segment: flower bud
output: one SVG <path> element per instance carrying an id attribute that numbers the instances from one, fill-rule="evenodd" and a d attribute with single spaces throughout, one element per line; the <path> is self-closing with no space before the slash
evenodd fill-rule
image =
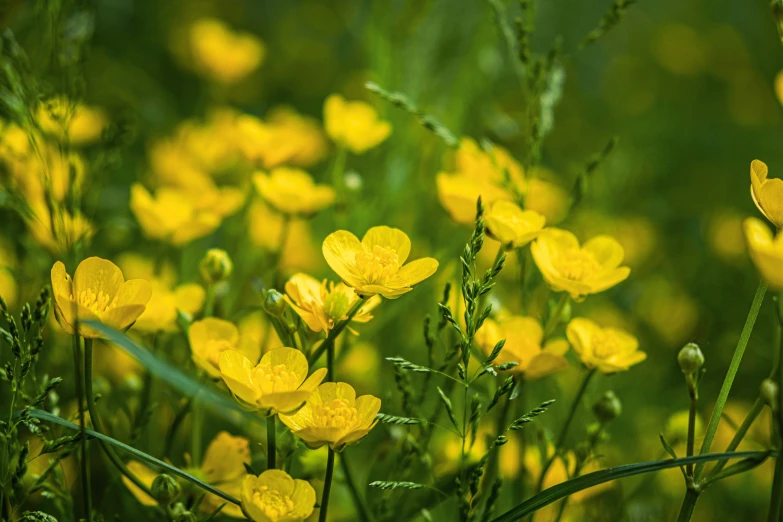
<path id="1" fill-rule="evenodd" d="M 604 393 L 593 405 L 593 412 L 597 419 L 602 423 L 608 423 L 620 415 L 622 410 L 622 406 L 620 401 L 613 391 L 609 390 Z"/>
<path id="2" fill-rule="evenodd" d="M 287 304 L 282 294 L 276 290 L 273 289 L 266 291 L 262 307 L 266 313 L 273 317 L 281 317 L 286 310 Z"/>
<path id="3" fill-rule="evenodd" d="M 212 284 L 218 283 L 227 280 L 233 269 L 233 264 L 228 254 L 223 249 L 209 249 L 200 263 L 200 269 L 202 277 L 207 283 Z"/>
<path id="4" fill-rule="evenodd" d="M 677 358 L 680 367 L 683 373 L 687 375 L 697 372 L 703 365 L 705 360 L 702 352 L 697 344 L 693 343 L 687 343 L 679 352 Z"/>
<path id="5" fill-rule="evenodd" d="M 778 400 L 779 388 L 777 383 L 771 379 L 768 378 L 763 380 L 760 389 L 760 396 L 764 401 L 773 411 L 777 411 L 778 405 Z"/>
<path id="6" fill-rule="evenodd" d="M 156 477 L 153 482 L 151 488 L 152 496 L 162 505 L 168 505 L 181 493 L 181 488 L 178 482 L 174 478 L 167 474 L 161 474 Z"/>

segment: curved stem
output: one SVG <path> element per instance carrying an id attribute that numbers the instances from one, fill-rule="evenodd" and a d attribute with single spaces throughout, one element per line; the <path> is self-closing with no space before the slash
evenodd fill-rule
<path id="1" fill-rule="evenodd" d="M 370 515 L 370 511 L 364 499 L 360 493 L 357 487 L 347 459 L 345 453 L 342 453 L 340 461 L 346 481 L 346 483 L 353 498 L 359 519 L 363 522 L 371 522 L 372 518 Z"/>
<path id="2" fill-rule="evenodd" d="M 267 434 L 267 470 L 276 469 L 276 417 L 273 415 L 266 418 Z"/>
<path id="3" fill-rule="evenodd" d="M 329 446 L 328 451 L 327 465 L 320 510 L 319 517 L 319 522 L 326 522 L 327 516 L 328 505 L 331 487 L 334 468 L 334 459 L 335 457 L 334 452 Z"/>
<path id="4" fill-rule="evenodd" d="M 80 475 L 82 491 L 83 504 L 86 520 L 92 522 L 92 500 L 87 445 L 87 441 L 85 433 L 85 420 L 84 413 L 85 409 L 84 400 L 84 378 L 82 370 L 81 342 L 78 333 L 75 333 L 73 337 L 74 367 L 75 365 L 75 389 L 77 400 L 79 417 L 80 439 Z"/>

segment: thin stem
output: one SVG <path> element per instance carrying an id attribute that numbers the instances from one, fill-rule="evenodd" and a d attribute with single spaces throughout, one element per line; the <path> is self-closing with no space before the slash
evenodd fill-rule
<path id="1" fill-rule="evenodd" d="M 696 503 L 700 494 L 699 491 L 689 487 L 686 492 L 677 522 L 689 522 L 695 509 Z"/>
<path id="2" fill-rule="evenodd" d="M 206 292 L 204 308 L 204 317 L 210 317 L 214 315 L 214 309 L 216 293 L 215 292 L 215 286 L 212 282 L 207 284 Z"/>
<path id="3" fill-rule="evenodd" d="M 703 443 L 700 450 L 699 454 L 705 454 L 709 452 L 725 405 L 742 359 L 743 355 L 751 334 L 767 289 L 766 283 L 762 279 L 758 286 L 744 326 L 733 355 L 732 359 L 710 419 Z M 705 465 L 704 463 L 699 463 L 696 467 L 694 473 L 695 478 L 699 477 Z"/>
<path id="4" fill-rule="evenodd" d="M 569 296 L 568 292 L 563 292 L 557 305 L 550 315 L 547 321 L 544 332 L 544 340 L 548 339 L 553 334 L 560 322 L 563 310 L 569 301 Z"/>
<path id="5" fill-rule="evenodd" d="M 515 251 L 520 268 L 520 309 L 524 315 L 526 312 L 527 301 L 526 297 L 527 277 L 527 249 L 523 248 L 517 248 Z"/>
<path id="6" fill-rule="evenodd" d="M 80 439 L 80 473 L 82 492 L 83 505 L 87 522 L 92 522 L 92 499 L 86 434 L 85 433 L 85 418 L 84 413 L 85 409 L 84 398 L 84 378 L 82 369 L 81 343 L 79 333 L 75 333 L 73 337 L 74 367 L 75 365 L 75 388 L 77 399 L 79 417 Z"/>
<path id="7" fill-rule="evenodd" d="M 326 522 L 327 518 L 327 513 L 334 468 L 334 462 L 335 454 L 331 447 L 329 447 L 328 452 L 327 465 L 319 516 L 319 522 Z"/>
<path id="8" fill-rule="evenodd" d="M 761 397 L 757 397 L 747 414 L 745 418 L 727 447 L 726 453 L 734 452 L 741 442 L 751 426 L 763 409 L 764 405 L 764 401 Z M 710 471 L 705 480 L 707 482 L 724 468 L 728 461 L 721 461 Z"/>
<path id="9" fill-rule="evenodd" d="M 267 436 L 267 469 L 276 469 L 276 417 L 273 415 L 266 418 Z"/>
<path id="10" fill-rule="evenodd" d="M 697 397 L 695 388 L 690 385 L 689 390 L 690 403 L 689 410 L 689 417 L 687 439 L 686 456 L 693 456 L 695 449 L 695 431 L 697 407 Z M 686 474 L 691 477 L 693 477 L 693 464 L 689 463 L 686 468 Z"/>
<path id="11" fill-rule="evenodd" d="M 369 509 L 362 495 L 360 494 L 355 481 L 345 453 L 342 453 L 340 461 L 346 481 L 346 483 L 353 498 L 357 513 L 361 522 L 371 522 L 372 520 Z"/>
<path id="12" fill-rule="evenodd" d="M 201 463 L 201 446 L 202 436 L 203 410 L 196 397 L 194 395 L 191 407 L 191 466 L 199 466 Z"/>
<path id="13" fill-rule="evenodd" d="M 84 339 L 85 357 L 85 375 L 87 402 L 87 406 L 92 424 L 96 431 L 106 434 L 94 403 L 94 396 L 92 384 L 92 339 Z M 119 470 L 124 475 L 135 485 L 145 493 L 151 496 L 151 492 L 149 488 L 129 470 L 122 460 L 117 456 L 112 447 L 98 438 L 98 443 L 108 458 Z"/>
<path id="14" fill-rule="evenodd" d="M 366 302 L 364 298 L 357 300 L 348 312 L 345 318 L 340 322 L 329 332 L 327 337 L 315 351 L 314 351 L 307 361 L 311 367 L 329 347 L 334 345 L 335 340 L 342 331 Z M 328 376 L 326 380 L 330 380 Z"/>
<path id="15" fill-rule="evenodd" d="M 783 508 L 783 458 L 778 454 L 776 461 L 771 494 L 770 506 L 768 516 L 768 522 L 779 522 Z M 779 450 L 783 447 L 783 441 L 781 441 L 780 436 L 783 432 L 783 420 L 781 417 L 781 411 L 783 411 L 783 397 L 778 391 L 776 404 L 772 405 L 772 411 L 773 423 L 777 428 L 777 432 L 779 435 L 777 439 L 777 446 Z M 783 383 L 783 364 L 778 364 L 778 375 L 776 380 L 779 388 Z M 783 342 L 781 342 L 777 359 L 778 363 L 783 359 Z M 778 320 L 781 321 L 781 315 L 779 307 L 777 310 Z M 777 303 L 778 308 L 781 303 Z"/>
<path id="16" fill-rule="evenodd" d="M 164 457 L 170 457 L 172 447 L 177 431 L 190 409 L 192 403 L 192 399 L 188 399 L 179 410 L 176 414 L 169 428 L 165 441 L 163 453 Z"/>
<path id="17" fill-rule="evenodd" d="M 342 199 L 344 190 L 344 173 L 347 160 L 347 149 L 342 146 L 338 148 L 334 163 L 331 172 L 332 183 L 340 199 Z"/>

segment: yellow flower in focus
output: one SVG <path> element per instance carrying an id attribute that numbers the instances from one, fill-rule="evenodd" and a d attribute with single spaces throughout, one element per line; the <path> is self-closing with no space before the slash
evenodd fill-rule
<path id="1" fill-rule="evenodd" d="M 72 278 L 68 275 L 64 264 L 57 260 L 51 271 L 52 292 L 54 297 L 56 317 L 62 328 L 69 334 L 75 334 L 77 322 L 89 320 L 98 321 L 117 330 L 127 330 L 143 312 L 151 294 L 151 288 L 148 281 L 139 279 L 125 281 L 120 269 L 110 261 L 96 257 L 91 257 L 82 261 L 78 266 Z M 79 323 L 77 332 L 85 338 L 97 338 L 101 336 L 94 330 Z"/>
<path id="2" fill-rule="evenodd" d="M 412 286 L 434 274 L 439 264 L 434 258 L 423 258 L 404 264 L 410 252 L 411 244 L 407 235 L 398 229 L 382 226 L 368 229 L 361 242 L 352 233 L 342 230 L 330 234 L 324 241 L 322 248 L 325 259 L 329 265 L 342 279 L 347 285 L 353 288 L 359 296 L 365 297 L 378 294 L 390 299 L 394 299 L 412 290 Z"/>
<path id="3" fill-rule="evenodd" d="M 646 353 L 638 351 L 638 342 L 635 337 L 623 330 L 612 328 L 602 328 L 592 321 L 584 318 L 575 318 L 570 321 L 566 330 L 567 337 L 573 348 L 585 366 L 590 369 L 597 368 L 601 373 L 609 374 L 627 370 L 633 365 L 640 363 L 646 359 Z"/>
<path id="4" fill-rule="evenodd" d="M 544 216 L 532 210 L 523 210 L 517 205 L 510 201 L 498 201 L 490 206 L 484 217 L 487 232 L 490 237 L 499 241 L 504 245 L 516 248 L 524 246 L 537 237 L 543 229 L 546 220 Z"/>
<path id="5" fill-rule="evenodd" d="M 527 380 L 535 380 L 552 374 L 565 369 L 568 365 L 568 361 L 564 356 L 568 349 L 568 343 L 563 339 L 548 340 L 542 348 L 543 334 L 543 329 L 538 321 L 533 317 L 513 316 L 498 322 L 488 318 L 476 335 L 477 343 L 486 354 L 490 354 L 498 341 L 505 339 L 505 344 L 494 363 L 499 364 L 510 362 L 518 362 L 517 366 L 511 368 L 511 372 L 522 376 Z"/>
<path id="6" fill-rule="evenodd" d="M 293 411 L 306 401 L 325 377 L 327 372 L 325 368 L 318 369 L 307 378 L 309 368 L 307 359 L 301 351 L 286 346 L 265 352 L 257 366 L 241 352 L 234 350 L 227 350 L 220 354 L 219 361 L 220 375 L 235 397 L 245 404 L 261 410 L 271 415 Z"/>
<path id="7" fill-rule="evenodd" d="M 108 123 L 108 118 L 103 109 L 87 106 L 63 97 L 56 97 L 42 103 L 39 107 L 37 115 L 37 121 L 43 131 L 56 137 L 61 140 L 67 139 L 71 144 L 80 145 L 90 143 L 98 139 Z"/>
<path id="8" fill-rule="evenodd" d="M 316 493 L 313 487 L 306 481 L 292 478 L 284 471 L 272 469 L 262 473 L 257 477 L 247 474 L 242 483 L 241 500 L 243 509 L 253 522 L 301 522 L 313 513 L 316 500 Z"/>
<path id="9" fill-rule="evenodd" d="M 302 319 L 312 331 L 317 332 L 323 331 L 327 333 L 333 328 L 337 322 L 345 318 L 347 313 L 359 299 L 354 290 L 343 283 L 334 284 L 325 280 L 319 283 L 315 278 L 303 273 L 298 273 L 293 275 L 285 285 L 286 294 L 284 298 L 292 308 Z M 365 323 L 372 319 L 371 310 L 380 303 L 380 296 L 374 296 L 359 309 L 351 321 Z"/>
<path id="10" fill-rule="evenodd" d="M 768 168 L 766 164 L 759 160 L 753 160 L 750 167 L 751 189 L 751 195 L 755 204 L 765 217 L 778 229 L 783 228 L 783 180 L 776 178 L 768 179 Z"/>
<path id="11" fill-rule="evenodd" d="M 244 78 L 261 64 L 265 55 L 265 49 L 262 43 L 253 35 L 246 33 L 239 33 L 232 31 L 226 24 L 216 19 L 207 18 L 196 21 L 189 29 L 189 43 L 196 70 L 203 75 L 225 84 L 233 84 Z"/>
<path id="12" fill-rule="evenodd" d="M 471 224 L 475 221 L 478 197 L 482 198 L 482 203 L 486 206 L 500 200 L 507 200 L 511 197 L 507 191 L 485 180 L 476 178 L 463 174 L 451 174 L 442 171 L 436 175 L 436 183 L 439 199 L 442 205 L 452 219 L 459 224 Z"/>
<path id="13" fill-rule="evenodd" d="M 332 450 L 339 452 L 347 445 L 357 443 L 368 434 L 377 422 L 375 418 L 380 409 L 381 400 L 368 394 L 357 398 L 354 388 L 345 383 L 326 382 L 317 387 L 307 400 L 304 406 L 292 415 L 281 414 L 279 418 L 287 427 L 309 447 L 315 448 L 328 444 Z"/>
<path id="14" fill-rule="evenodd" d="M 144 233 L 148 238 L 164 240 L 178 246 L 183 245 L 191 241 L 210 234 L 220 226 L 222 219 L 220 215 L 215 212 L 208 210 L 199 211 L 195 207 L 190 197 L 182 191 L 168 188 L 159 188 L 154 197 L 141 185 L 137 183 L 131 187 L 130 206 Z"/>
<path id="15" fill-rule="evenodd" d="M 562 229 L 550 228 L 542 232 L 531 246 L 531 252 L 537 265 L 545 280 L 554 291 L 567 291 L 574 300 L 581 301 L 589 294 L 601 292 L 626 279 L 630 273 L 630 268 L 620 266 L 624 256 L 623 248 L 616 240 L 609 236 L 596 236 L 580 247 L 579 241 L 572 233 Z"/>
<path id="16" fill-rule="evenodd" d="M 392 129 L 390 123 L 379 119 L 377 113 L 373 107 L 367 103 L 360 101 L 348 102 L 341 95 L 333 94 L 326 99 L 324 106 L 324 118 L 326 132 L 334 142 L 356 154 L 361 154 L 383 142 L 390 134 Z"/>
<path id="17" fill-rule="evenodd" d="M 218 318 L 208 317 L 192 323 L 188 331 L 188 337 L 194 363 L 209 374 L 213 378 L 219 379 L 221 375 L 219 361 L 221 354 L 225 351 L 236 351 L 240 344 L 240 337 L 238 328 L 232 323 Z"/>
<path id="18" fill-rule="evenodd" d="M 744 223 L 744 230 L 750 256 L 757 270 L 770 286 L 776 290 L 783 289 L 783 234 L 778 234 L 775 238 L 767 226 L 757 218 L 747 218 Z"/>
<path id="19" fill-rule="evenodd" d="M 335 191 L 331 186 L 315 184 L 311 176 L 302 170 L 284 167 L 279 167 L 272 170 L 270 174 L 256 173 L 253 177 L 254 185 L 259 193 L 269 205 L 279 212 L 288 215 L 308 215 L 313 214 L 331 205 L 335 199 Z"/>

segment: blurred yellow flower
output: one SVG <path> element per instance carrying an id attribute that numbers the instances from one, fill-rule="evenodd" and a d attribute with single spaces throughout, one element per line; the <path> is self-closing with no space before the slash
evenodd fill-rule
<path id="1" fill-rule="evenodd" d="M 506 149 L 494 143 L 485 150 L 473 138 L 465 137 L 460 140 L 460 146 L 455 155 L 455 161 L 457 172 L 501 186 L 505 186 L 519 193 L 525 193 L 524 169 Z"/>
<path id="2" fill-rule="evenodd" d="M 361 154 L 383 142 L 390 134 L 392 129 L 390 123 L 379 119 L 377 113 L 373 107 L 367 103 L 360 101 L 348 102 L 341 95 L 333 94 L 326 99 L 324 106 L 324 118 L 326 131 L 330 138 L 341 147 L 345 148 L 356 154 Z"/>
<path id="3" fill-rule="evenodd" d="M 747 249 L 744 235 L 743 226 L 744 216 L 740 213 L 733 210 L 725 209 L 716 212 L 709 220 L 705 234 L 709 245 L 719 258 L 726 262 L 736 262 L 740 260 L 744 261 Z"/>
<path id="4" fill-rule="evenodd" d="M 759 160 L 753 160 L 750 167 L 751 187 L 751 194 L 754 202 L 763 215 L 779 229 L 783 227 L 783 180 L 776 178 L 768 179 L 768 168 L 766 164 Z"/>
<path id="5" fill-rule="evenodd" d="M 233 323 L 219 318 L 208 317 L 191 323 L 188 333 L 188 337 L 194 363 L 209 374 L 213 378 L 220 378 L 219 358 L 224 351 L 234 351 L 238 349 L 240 341 L 239 331 Z"/>
<path id="6" fill-rule="evenodd" d="M 381 369 L 382 357 L 381 352 L 377 346 L 368 342 L 358 342 L 347 347 L 342 343 L 338 343 L 337 357 L 337 372 L 351 382 L 357 390 L 372 392 L 380 389 L 379 373 Z"/>
<path id="7" fill-rule="evenodd" d="M 747 218 L 744 223 L 744 229 L 750 256 L 756 268 L 769 285 L 776 290 L 783 289 L 783 234 L 778 234 L 773 238 L 772 232 L 761 220 L 754 218 Z"/>
<path id="8" fill-rule="evenodd" d="M 368 230 L 361 242 L 350 232 L 343 230 L 332 233 L 324 240 L 322 248 L 326 261 L 348 286 L 353 287 L 358 295 L 365 297 L 379 294 L 392 300 L 412 290 L 412 286 L 434 274 L 439 264 L 434 258 L 423 258 L 404 264 L 410 252 L 411 244 L 407 235 L 398 229 L 379 225 Z"/>
<path id="9" fill-rule="evenodd" d="M 189 43 L 196 70 L 203 75 L 225 84 L 232 84 L 241 80 L 258 67 L 263 61 L 265 54 L 265 49 L 262 43 L 253 35 L 246 33 L 236 33 L 220 20 L 209 18 L 204 18 L 193 23 L 189 31 Z"/>
<path id="10" fill-rule="evenodd" d="M 0 237 L 0 295 L 10 307 L 14 307 L 17 300 L 18 289 L 14 272 L 17 262 L 14 252 L 11 250 L 10 245 L 6 244 L 2 237 Z"/>
<path id="11" fill-rule="evenodd" d="M 247 438 L 234 436 L 222 430 L 209 445 L 206 450 L 202 464 L 199 469 L 186 469 L 189 473 L 235 497 L 240 497 L 243 481 L 247 473 L 244 464 L 250 464 L 251 460 L 249 442 Z M 232 504 L 228 504 L 220 498 L 207 492 L 200 506 L 201 513 L 210 513 L 223 504 L 221 514 L 234 518 L 241 519 L 245 518 L 240 507 Z M 130 461 L 127 465 L 128 469 L 142 481 L 146 486 L 151 487 L 154 480 L 159 474 L 138 461 Z M 130 481 L 127 477 L 122 476 L 123 483 L 141 504 L 147 506 L 156 506 L 157 502 Z"/>
<path id="12" fill-rule="evenodd" d="M 546 220 L 544 216 L 532 210 L 523 210 L 517 205 L 510 201 L 497 201 L 490 206 L 484 217 L 487 233 L 491 237 L 499 241 L 504 245 L 516 248 L 524 246 L 537 237 L 543 229 Z"/>
<path id="13" fill-rule="evenodd" d="M 592 321 L 584 318 L 575 318 L 570 321 L 566 329 L 567 337 L 573 348 L 585 366 L 590 369 L 597 368 L 601 373 L 609 374 L 627 370 L 633 365 L 640 363 L 646 359 L 646 353 L 639 351 L 637 339 L 626 331 L 613 328 L 602 328 Z"/>
<path id="14" fill-rule="evenodd" d="M 542 347 L 544 333 L 539 321 L 532 317 L 512 316 L 498 322 L 491 319 L 486 320 L 476 336 L 477 343 L 486 354 L 490 354 L 498 341 L 505 339 L 505 344 L 494 363 L 499 364 L 510 362 L 518 362 L 517 366 L 513 367 L 510 371 L 523 377 L 527 380 L 533 380 L 541 378 L 565 369 L 569 365 L 565 355 L 569 347 L 567 342 L 563 339 L 551 339 Z"/>
<path id="15" fill-rule="evenodd" d="M 285 164 L 302 167 L 309 167 L 322 160 L 327 150 L 327 143 L 319 124 L 314 119 L 300 115 L 289 107 L 278 107 L 269 112 L 265 122 L 251 115 L 244 115 L 237 121 L 238 135 L 239 139 L 237 145 L 248 160 L 259 163 L 266 170 Z"/>
<path id="16" fill-rule="evenodd" d="M 242 483 L 241 500 L 243 509 L 253 522 L 301 522 L 313 513 L 316 500 L 316 491 L 306 480 L 294 479 L 282 470 L 270 469 L 258 476 L 246 475 Z"/>
<path id="17" fill-rule="evenodd" d="M 280 252 L 280 265 L 286 272 L 295 271 L 312 271 L 323 265 L 309 224 L 304 218 L 292 217 L 288 218 L 271 209 L 264 201 L 256 200 L 251 204 L 247 214 L 247 228 L 250 239 L 254 245 L 266 251 Z"/>
<path id="18" fill-rule="evenodd" d="M 57 202 L 63 202 L 70 193 L 80 194 L 85 176 L 85 162 L 81 155 L 75 152 L 64 153 L 54 144 L 41 144 L 41 157 L 31 153 L 21 160 L 9 165 L 9 171 L 17 187 L 31 205 L 38 203 L 43 204 L 49 194 Z"/>
<path id="19" fill-rule="evenodd" d="M 324 331 L 328 334 L 338 321 L 342 320 L 359 298 L 353 289 L 342 283 L 335 284 L 325 280 L 320 282 L 305 273 L 295 273 L 285 285 L 286 295 L 283 297 L 314 333 Z M 380 296 L 372 296 L 359 310 L 353 317 L 351 321 L 363 323 L 372 320 L 371 310 L 380 303 Z"/>
<path id="20" fill-rule="evenodd" d="M 452 174 L 441 172 L 436 175 L 436 184 L 440 203 L 455 222 L 461 224 L 472 224 L 475 220 L 477 208 L 477 201 L 480 195 L 483 204 L 487 206 L 497 201 L 510 199 L 509 193 L 501 188 L 485 180 L 472 177 L 465 174 Z"/>
<path id="21" fill-rule="evenodd" d="M 58 253 L 68 251 L 77 243 L 88 240 L 94 235 L 93 225 L 79 212 L 72 215 L 64 209 L 57 209 L 54 219 L 50 214 L 45 203 L 39 202 L 30 206 L 34 214 L 26 219 L 29 231 L 38 244 L 46 248 L 53 253 Z"/>
<path id="22" fill-rule="evenodd" d="M 783 104 L 783 69 L 776 74 L 774 81 L 774 90 L 779 103 Z"/>
<path id="23" fill-rule="evenodd" d="M 93 142 L 98 139 L 108 123 L 108 117 L 102 109 L 88 106 L 60 96 L 42 102 L 38 108 L 37 117 L 38 124 L 44 132 L 51 134 L 62 140 L 67 139 L 71 144 L 80 145 Z"/>
<path id="24" fill-rule="evenodd" d="M 368 434 L 377 422 L 375 418 L 380 409 L 381 400 L 371 395 L 357 397 L 354 389 L 349 384 L 343 383 L 327 382 L 317 387 L 307 400 L 304 406 L 295 413 L 290 415 L 281 414 L 279 418 L 287 427 L 309 447 L 315 448 L 328 444 L 332 450 L 339 452 L 347 445 L 357 443 Z"/>
<path id="25" fill-rule="evenodd" d="M 620 266 L 623 260 L 624 252 L 620 244 L 610 236 L 596 236 L 580 247 L 578 239 L 570 232 L 561 229 L 549 228 L 542 232 L 532 245 L 531 250 L 535 261 L 545 280 L 554 291 L 567 291 L 574 300 L 581 301 L 589 294 L 601 292 L 626 279 L 630 272 L 629 268 Z"/>
<path id="26" fill-rule="evenodd" d="M 177 327 L 177 312 L 180 311 L 191 316 L 202 310 L 205 299 L 205 291 L 203 287 L 197 284 L 183 284 L 172 289 L 161 280 L 151 280 L 152 294 L 144 312 L 138 318 L 133 327 L 135 331 L 155 332 L 160 331 L 175 331 Z"/>
<path id="27" fill-rule="evenodd" d="M 57 260 L 51 271 L 51 280 L 57 320 L 67 333 L 72 334 L 76 332 L 77 322 L 88 320 L 98 321 L 117 330 L 124 330 L 130 327 L 143 312 L 151 294 L 151 288 L 148 281 L 139 279 L 125 281 L 120 269 L 110 261 L 96 257 L 91 257 L 82 261 L 78 266 L 72 279 L 66 272 L 65 264 Z M 79 323 L 77 332 L 85 338 L 97 338 L 101 336 L 94 330 Z"/>
<path id="28" fill-rule="evenodd" d="M 526 184 L 525 204 L 525 208 L 529 210 L 533 210 L 544 216 L 549 224 L 553 225 L 562 221 L 568 214 L 571 202 L 571 198 L 568 192 L 553 182 L 546 180 L 554 175 L 549 170 L 539 167 L 531 172 Z"/>
<path id="29" fill-rule="evenodd" d="M 272 349 L 265 353 L 257 365 L 240 352 L 235 350 L 227 350 L 220 354 L 219 362 L 220 374 L 227 386 L 238 400 L 245 404 L 261 410 L 270 415 L 292 411 L 302 405 L 326 376 L 327 370 L 323 368 L 316 370 L 307 378 L 309 369 L 307 359 L 301 351 L 286 347 Z"/>
<path id="30" fill-rule="evenodd" d="M 331 186 L 315 184 L 311 176 L 303 170 L 285 167 L 279 167 L 272 170 L 270 174 L 260 173 L 254 174 L 253 181 L 256 188 L 259 193 L 269 205 L 279 212 L 288 215 L 311 215 L 329 206 L 335 201 L 335 191 Z"/>

